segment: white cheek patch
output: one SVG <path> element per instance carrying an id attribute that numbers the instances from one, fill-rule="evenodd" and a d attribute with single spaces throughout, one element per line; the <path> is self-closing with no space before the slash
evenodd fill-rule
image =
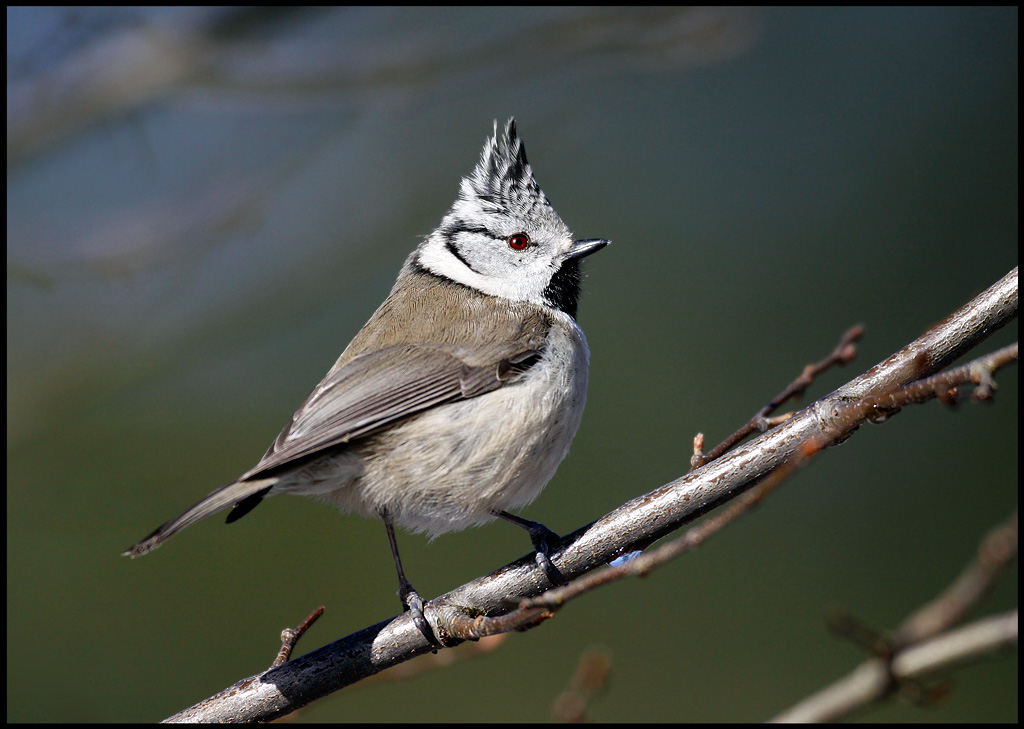
<path id="1" fill-rule="evenodd" d="M 506 277 L 487 276 L 474 271 L 451 252 L 439 236 L 432 236 L 420 246 L 417 258 L 419 264 L 434 274 L 470 287 L 485 294 L 501 297 L 515 301 L 524 301 L 544 306 L 543 293 L 548 281 L 535 281 L 536 275 L 514 275 Z"/>

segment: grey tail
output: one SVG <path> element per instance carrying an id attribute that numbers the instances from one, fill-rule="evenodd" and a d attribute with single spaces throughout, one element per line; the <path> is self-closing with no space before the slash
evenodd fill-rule
<path id="1" fill-rule="evenodd" d="M 167 539 L 188 526 L 229 506 L 239 505 L 241 513 L 232 512 L 228 521 L 233 521 L 251 510 L 270 490 L 278 480 L 277 478 L 260 479 L 237 481 L 215 491 L 175 518 L 165 523 L 145 538 L 121 554 L 133 558 L 146 554 L 159 546 Z"/>

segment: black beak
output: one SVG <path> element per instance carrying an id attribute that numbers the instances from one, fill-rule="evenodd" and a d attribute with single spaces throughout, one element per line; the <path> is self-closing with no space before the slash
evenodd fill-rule
<path id="1" fill-rule="evenodd" d="M 608 239 L 584 239 L 582 240 L 576 240 L 566 256 L 566 260 L 570 260 L 582 258 L 596 252 L 610 243 Z"/>

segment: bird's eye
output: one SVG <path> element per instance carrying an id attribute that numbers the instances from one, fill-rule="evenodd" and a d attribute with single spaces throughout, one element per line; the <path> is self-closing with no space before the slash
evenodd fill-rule
<path id="1" fill-rule="evenodd" d="M 520 251 L 524 250 L 530 246 L 531 242 L 529 236 L 525 233 L 512 234 L 508 239 L 508 244 L 513 250 Z"/>

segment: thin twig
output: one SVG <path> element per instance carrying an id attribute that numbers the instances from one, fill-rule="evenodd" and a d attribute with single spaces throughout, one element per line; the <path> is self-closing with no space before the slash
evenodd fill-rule
<path id="1" fill-rule="evenodd" d="M 578 578 L 566 585 L 554 588 L 532 598 L 518 601 L 516 610 L 499 618 L 476 616 L 466 637 L 500 631 L 499 626 L 523 630 L 539 624 L 537 609 L 556 610 L 569 601 L 609 583 L 631 576 L 643 577 L 658 567 L 691 550 L 757 505 L 800 467 L 822 450 L 825 444 L 821 439 L 807 439 L 792 458 L 751 489 L 737 498 L 730 504 L 674 540 L 619 565 L 606 567 Z M 850 417 L 873 418 L 883 405 L 887 416 L 909 404 L 923 403 L 963 384 L 974 382 L 994 390 L 993 372 L 1016 361 L 1018 347 L 1014 344 L 961 366 L 880 395 L 864 398 L 848 405 Z M 848 616 L 834 619 L 833 629 L 854 641 L 880 652 L 888 651 L 888 643 L 880 643 L 880 637 Z M 804 370 L 807 376 L 813 367 L 821 367 L 829 358 Z"/>
<path id="2" fill-rule="evenodd" d="M 775 420 L 769 420 L 768 416 L 790 399 L 799 399 L 818 376 L 835 365 L 844 365 L 855 359 L 857 352 L 856 343 L 862 338 L 865 328 L 861 325 L 855 325 L 845 332 L 834 350 L 825 358 L 819 362 L 806 365 L 802 373 L 739 429 L 706 454 L 699 453 L 700 447 L 695 442 L 694 455 L 691 459 L 691 471 L 716 459 L 733 448 L 745 438 L 753 433 L 762 433 L 786 420 L 788 416 Z"/>
<path id="3" fill-rule="evenodd" d="M 288 628 L 282 631 L 281 636 L 282 645 L 277 656 L 269 668 L 275 668 L 287 662 L 295 646 L 304 633 L 324 614 L 325 610 L 324 606 L 318 606 L 296 629 Z"/>

